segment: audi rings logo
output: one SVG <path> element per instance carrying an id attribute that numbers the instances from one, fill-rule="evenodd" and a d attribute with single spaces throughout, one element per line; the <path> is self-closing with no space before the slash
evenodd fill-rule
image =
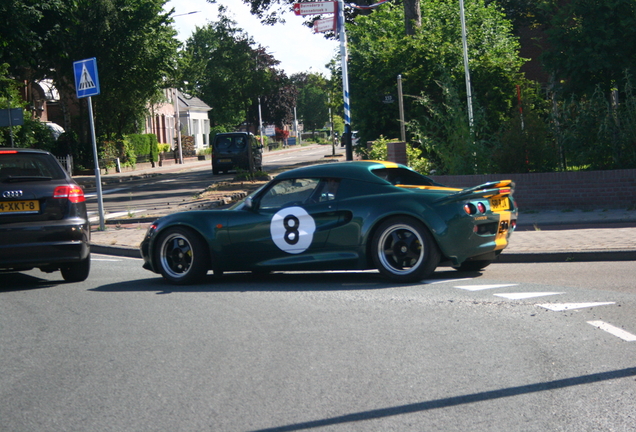
<path id="1" fill-rule="evenodd" d="M 2 193 L 3 198 L 13 198 L 22 197 L 23 195 L 23 191 L 21 190 L 16 190 L 14 191 L 6 191 Z"/>

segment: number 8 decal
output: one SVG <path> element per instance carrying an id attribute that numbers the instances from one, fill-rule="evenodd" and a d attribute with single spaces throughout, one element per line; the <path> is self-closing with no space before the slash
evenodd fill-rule
<path id="1" fill-rule="evenodd" d="M 315 222 L 311 216 L 301 207 L 295 206 L 282 209 L 275 214 L 271 220 L 270 231 L 274 243 L 282 250 L 288 253 L 293 254 L 301 253 L 308 249 L 313 240 L 313 235 L 316 228 Z"/>

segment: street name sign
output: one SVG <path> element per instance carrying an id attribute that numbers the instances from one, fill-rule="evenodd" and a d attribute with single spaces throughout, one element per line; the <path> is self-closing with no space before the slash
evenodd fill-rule
<path id="1" fill-rule="evenodd" d="M 79 98 L 95 96 L 100 94 L 100 89 L 97 69 L 96 58 L 87 59 L 78 61 L 73 63 L 76 91 L 77 97 Z"/>
<path id="2" fill-rule="evenodd" d="M 293 6 L 294 13 L 297 15 L 310 15 L 330 13 L 335 13 L 337 9 L 335 1 L 327 1 L 325 2 L 307 2 L 295 3 Z"/>
<path id="3" fill-rule="evenodd" d="M 336 31 L 336 16 L 335 16 L 324 19 L 319 19 L 314 21 L 313 25 L 313 29 L 315 33 L 331 31 Z"/>

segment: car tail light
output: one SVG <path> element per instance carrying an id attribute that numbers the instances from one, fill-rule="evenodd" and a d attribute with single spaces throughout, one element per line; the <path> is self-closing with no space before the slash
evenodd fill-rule
<path id="1" fill-rule="evenodd" d="M 464 205 L 464 210 L 467 214 L 472 215 L 476 213 L 477 211 L 476 207 L 471 203 L 468 203 Z"/>
<path id="2" fill-rule="evenodd" d="M 15 150 L 0 150 L 0 154 L 15 154 L 18 152 Z"/>
<path id="3" fill-rule="evenodd" d="M 74 185 L 68 185 L 66 186 L 58 186 L 54 191 L 53 197 L 57 199 L 67 199 L 73 203 L 85 202 L 85 197 L 82 188 L 78 186 Z"/>
<path id="4" fill-rule="evenodd" d="M 481 213 L 485 213 L 486 211 L 486 206 L 481 202 L 480 201 L 477 205 L 477 210 Z"/>

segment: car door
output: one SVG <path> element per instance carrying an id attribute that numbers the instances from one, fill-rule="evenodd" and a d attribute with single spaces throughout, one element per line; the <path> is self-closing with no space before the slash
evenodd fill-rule
<path id="1" fill-rule="evenodd" d="M 299 178 L 282 180 L 271 185 L 256 198 L 251 209 L 245 209 L 241 217 L 230 220 L 228 230 L 231 254 L 248 263 L 259 265 L 275 265 L 287 262 L 302 260 L 323 250 L 332 228 L 338 224 L 341 218 L 337 210 L 337 191 L 339 183 L 337 179 Z"/>

